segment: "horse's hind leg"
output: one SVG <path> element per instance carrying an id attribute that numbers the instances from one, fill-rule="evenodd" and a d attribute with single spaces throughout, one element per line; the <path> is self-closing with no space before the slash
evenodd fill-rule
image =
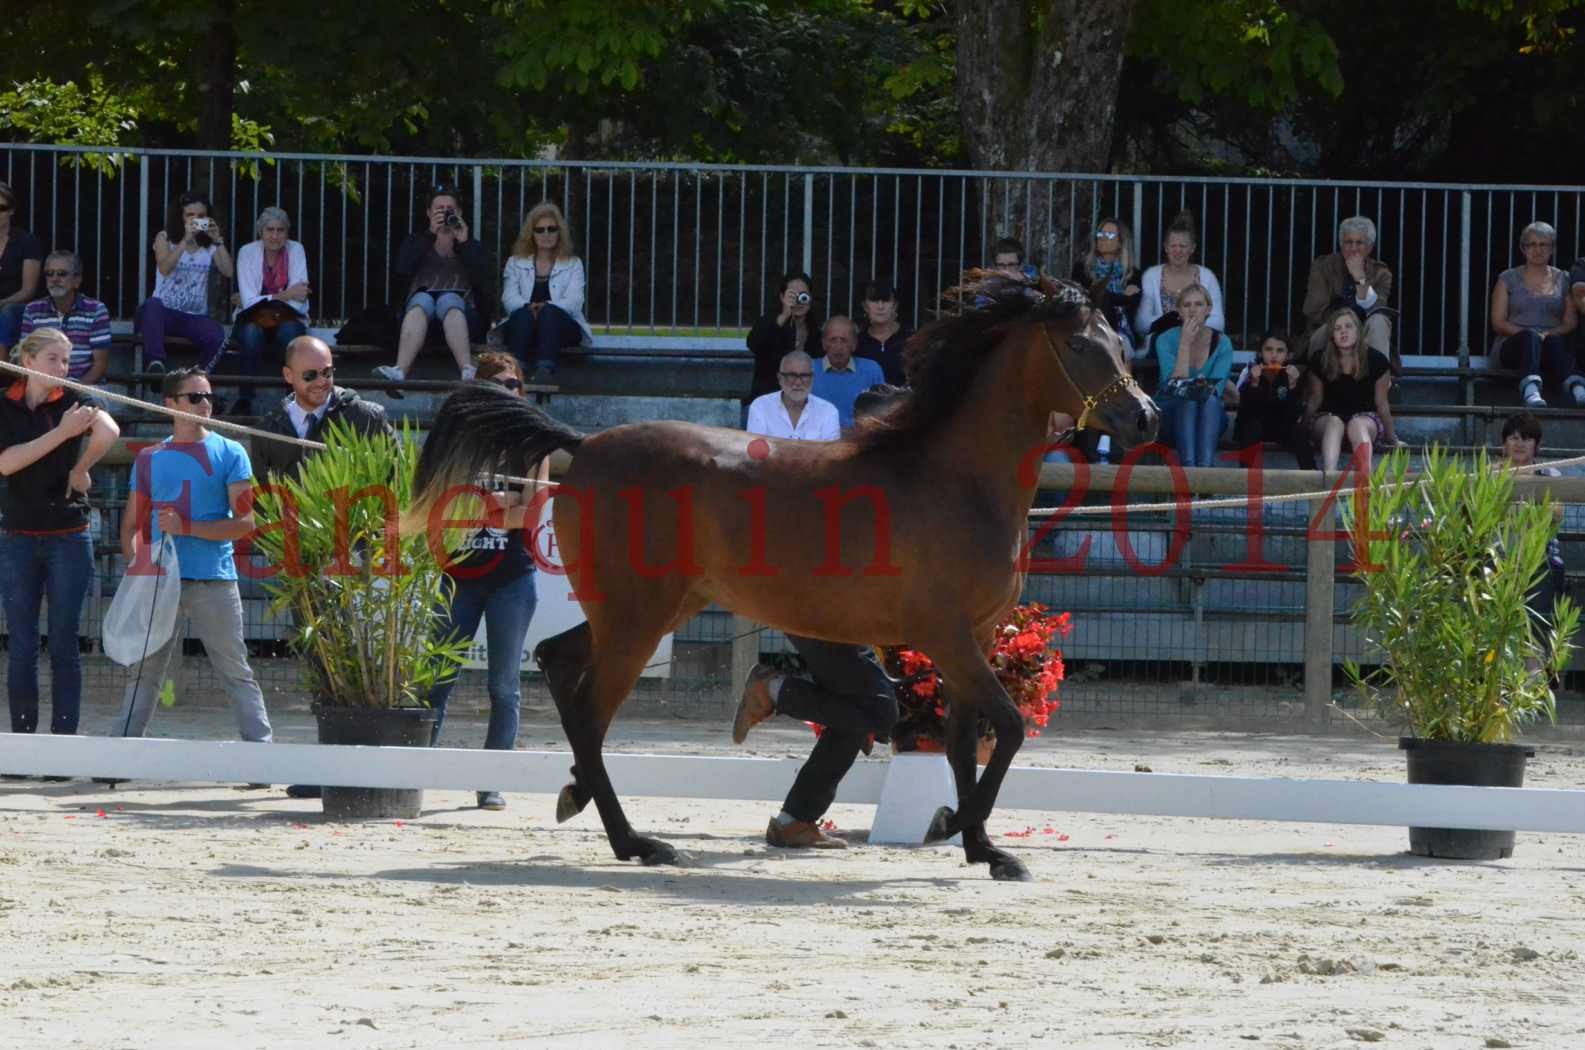
<path id="1" fill-rule="evenodd" d="M 589 623 L 585 621 L 577 626 L 543 641 L 534 650 L 534 660 L 546 677 L 546 683 L 565 728 L 583 677 L 593 665 L 592 633 Z M 564 822 L 583 810 L 592 796 L 580 777 L 578 768 L 575 764 L 570 771 L 572 779 L 559 793 L 556 811 L 557 822 Z"/>

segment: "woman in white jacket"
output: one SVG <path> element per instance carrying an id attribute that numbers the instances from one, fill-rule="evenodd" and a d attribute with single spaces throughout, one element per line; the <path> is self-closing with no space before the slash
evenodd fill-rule
<path id="1" fill-rule="evenodd" d="M 237 373 L 249 376 L 263 375 L 262 361 L 266 348 L 272 348 L 284 358 L 284 348 L 295 338 L 308 332 L 310 285 L 304 245 L 288 238 L 290 226 L 288 213 L 277 206 L 263 208 L 255 225 L 256 240 L 243 246 L 237 254 L 236 271 L 240 302 L 232 337 L 238 349 Z M 251 414 L 251 388 L 244 388 L 231 413 Z"/>
<path id="2" fill-rule="evenodd" d="M 1149 336 L 1178 323 L 1176 303 L 1178 295 L 1188 286 L 1198 284 L 1208 292 L 1210 299 L 1210 312 L 1204 323 L 1206 327 L 1217 332 L 1225 332 L 1225 311 L 1223 294 L 1216 276 L 1208 267 L 1190 262 L 1197 248 L 1193 215 L 1187 211 L 1180 211 L 1168 227 L 1163 247 L 1167 262 L 1147 268 L 1141 280 L 1141 300 L 1135 318 L 1135 335 L 1143 348 Z"/>
<path id="3" fill-rule="evenodd" d="M 575 255 L 571 230 L 557 205 L 544 200 L 530 210 L 504 269 L 502 300 L 510 349 L 527 373 L 532 366 L 531 383 L 553 383 L 560 349 L 589 344 L 593 336 L 583 312 L 586 282 L 582 261 Z"/>

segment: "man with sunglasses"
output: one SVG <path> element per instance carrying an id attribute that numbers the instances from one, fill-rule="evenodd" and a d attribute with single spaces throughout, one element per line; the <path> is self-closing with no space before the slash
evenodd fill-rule
<path id="1" fill-rule="evenodd" d="M 271 434 L 321 441 L 326 424 L 333 419 L 343 420 L 359 432 L 394 434 L 383 407 L 363 399 L 353 390 L 335 385 L 335 368 L 330 346 L 316 336 L 303 335 L 287 344 L 282 374 L 291 391 L 258 425 L 258 429 Z M 252 445 L 253 459 L 261 478 L 282 477 L 295 469 L 308 451 L 300 445 L 255 437 Z"/>
<path id="2" fill-rule="evenodd" d="M 43 271 L 47 296 L 30 302 L 23 312 L 20 331 L 23 338 L 40 328 L 58 328 L 66 334 L 72 345 L 69 378 L 87 384 L 99 383 L 106 373 L 112 337 L 109 312 L 102 302 L 81 294 L 82 274 L 81 260 L 73 251 L 56 250 L 45 258 Z"/>
<path id="3" fill-rule="evenodd" d="M 233 706 L 242 740 L 269 743 L 273 734 L 261 691 L 248 662 L 243 616 L 232 544 L 255 529 L 250 496 L 254 476 L 247 452 L 240 443 L 209 430 L 202 424 L 213 412 L 213 395 L 207 373 L 195 367 L 170 371 L 163 378 L 164 406 L 196 418 L 175 418 L 172 436 L 139 452 L 133 466 L 128 507 L 123 515 L 120 539 L 128 574 L 156 572 L 161 541 L 174 542 L 180 570 L 179 621 L 188 620 Z M 109 735 L 142 737 L 185 631 L 178 629 L 171 638 L 130 669 L 123 705 Z"/>

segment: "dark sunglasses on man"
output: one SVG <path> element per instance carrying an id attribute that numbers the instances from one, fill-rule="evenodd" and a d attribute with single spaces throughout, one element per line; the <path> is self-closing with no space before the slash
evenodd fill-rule
<path id="1" fill-rule="evenodd" d="M 320 369 L 316 369 L 312 368 L 303 370 L 298 373 L 299 377 L 305 382 L 310 383 L 314 382 L 322 376 L 327 379 L 333 378 L 335 371 L 334 365 Z"/>
<path id="2" fill-rule="evenodd" d="M 184 397 L 189 405 L 196 406 L 203 403 L 212 403 L 215 395 L 211 392 L 186 392 L 173 395 L 173 400 L 180 402 Z"/>

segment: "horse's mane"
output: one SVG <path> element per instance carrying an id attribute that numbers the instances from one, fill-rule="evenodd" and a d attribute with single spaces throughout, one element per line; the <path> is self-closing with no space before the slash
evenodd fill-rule
<path id="1" fill-rule="evenodd" d="M 911 449 L 954 416 L 988 357 L 1013 326 L 1073 318 L 1088 301 L 1087 293 L 1077 285 L 1043 276 L 1038 284 L 1010 277 L 998 271 L 969 270 L 961 284 L 942 293 L 944 306 L 936 319 L 917 331 L 906 344 L 904 363 L 911 391 L 885 412 L 860 422 L 851 437 L 865 451 L 899 451 Z"/>

